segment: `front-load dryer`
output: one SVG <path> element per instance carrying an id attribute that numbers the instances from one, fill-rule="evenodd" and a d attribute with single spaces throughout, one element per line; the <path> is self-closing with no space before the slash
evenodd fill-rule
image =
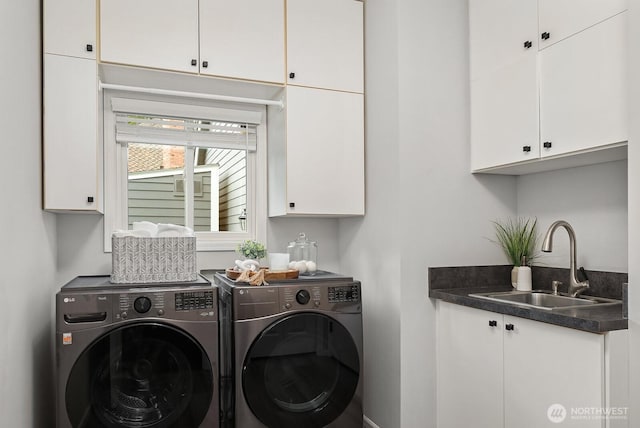
<path id="1" fill-rule="evenodd" d="M 108 276 L 79 277 L 62 287 L 56 297 L 57 421 L 57 428 L 215 428 L 219 426 L 217 289 L 201 276 L 194 282 L 135 285 L 111 284 Z"/>
<path id="2" fill-rule="evenodd" d="M 333 274 L 319 274 L 314 277 L 274 282 L 258 287 L 235 283 L 220 272 L 213 276 L 219 290 L 221 323 L 221 346 L 227 356 L 221 356 L 221 366 L 223 426 L 234 426 L 240 428 L 310 428 L 314 427 L 359 428 L 363 427 L 362 398 L 363 383 L 362 324 L 360 282 Z"/>

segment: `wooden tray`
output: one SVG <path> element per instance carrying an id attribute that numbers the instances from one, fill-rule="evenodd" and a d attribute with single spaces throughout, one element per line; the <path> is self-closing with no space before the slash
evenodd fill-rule
<path id="1" fill-rule="evenodd" d="M 280 271 L 271 271 L 266 267 L 260 269 L 265 271 L 265 281 L 271 281 L 289 279 L 294 279 L 298 278 L 299 274 L 299 270 L 292 269 Z M 235 280 L 240 276 L 241 272 L 236 270 L 232 268 L 226 268 L 226 276 L 231 279 Z"/>

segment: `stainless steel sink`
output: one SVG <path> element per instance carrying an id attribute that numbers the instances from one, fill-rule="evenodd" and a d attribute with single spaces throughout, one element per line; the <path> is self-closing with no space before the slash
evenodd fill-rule
<path id="1" fill-rule="evenodd" d="M 504 303 L 509 303 L 517 306 L 532 307 L 547 310 L 573 308 L 620 304 L 620 300 L 589 296 L 571 297 L 564 295 L 556 295 L 544 290 L 535 290 L 533 291 L 513 291 L 469 294 L 469 296 Z"/>

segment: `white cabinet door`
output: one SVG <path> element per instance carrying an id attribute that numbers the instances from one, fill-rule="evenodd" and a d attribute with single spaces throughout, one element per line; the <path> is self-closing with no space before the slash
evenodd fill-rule
<path id="1" fill-rule="evenodd" d="M 459 428 L 463 427 L 498 428 L 503 425 L 503 328 L 502 315 L 440 301 L 437 305 L 437 428 Z M 493 320 L 495 326 L 490 325 Z"/>
<path id="2" fill-rule="evenodd" d="M 538 80 L 537 67 L 537 0 L 513 2 L 509 0 L 472 0 L 469 4 L 471 90 L 470 105 L 471 127 L 471 171 L 539 158 Z"/>
<path id="3" fill-rule="evenodd" d="M 627 13 L 622 13 L 540 52 L 540 68 L 541 72 L 540 93 L 540 129 L 542 142 L 551 142 L 551 148 L 543 148 L 541 156 L 551 156 L 628 140 L 627 121 L 627 32 L 626 27 Z"/>
<path id="4" fill-rule="evenodd" d="M 284 0 L 200 0 L 200 57 L 201 63 L 200 72 L 204 74 L 269 82 L 284 83 L 285 69 Z"/>
<path id="5" fill-rule="evenodd" d="M 504 428 L 536 428 L 554 426 L 562 416 L 561 410 L 549 415 L 549 408 L 554 405 L 561 405 L 565 410 L 565 419 L 559 426 L 587 428 L 604 427 L 604 422 L 602 418 L 587 419 L 572 417 L 572 409 L 582 410 L 592 408 L 599 409 L 604 407 L 604 335 L 600 335 L 542 323 L 517 317 L 504 316 L 505 327 L 512 324 L 513 330 L 505 330 L 504 343 Z"/>
<path id="6" fill-rule="evenodd" d="M 359 94 L 289 86 L 287 90 L 286 109 L 287 109 L 286 136 L 286 174 L 287 212 L 291 214 L 340 215 L 364 215 L 364 96 Z"/>
<path id="7" fill-rule="evenodd" d="M 495 70 L 507 67 L 510 63 L 522 61 L 523 56 L 534 57 L 538 48 L 537 7 L 537 0 L 522 0 L 518 1 L 506 0 L 470 0 L 469 5 L 470 45 L 470 68 L 472 81 L 486 76 Z"/>
<path id="8" fill-rule="evenodd" d="M 540 35 L 548 32 L 548 36 L 540 38 L 539 47 L 543 49 L 570 36 L 588 28 L 613 16 L 620 13 L 628 8 L 628 0 L 538 0 L 539 23 Z"/>
<path id="9" fill-rule="evenodd" d="M 199 72 L 198 41 L 198 0 L 107 0 L 100 2 L 101 42 L 100 56 L 102 61 L 171 70 L 190 72 Z"/>
<path id="10" fill-rule="evenodd" d="M 57 55 L 44 54 L 44 119 L 43 123 L 44 137 L 44 209 L 57 210 L 102 211 L 102 195 L 100 171 L 101 157 L 97 135 L 97 68 L 95 60 L 83 59 Z"/>
<path id="11" fill-rule="evenodd" d="M 96 59 L 96 5 L 95 0 L 44 0 L 43 5 L 43 47 L 44 53 L 50 53 L 90 59 Z"/>
<path id="12" fill-rule="evenodd" d="M 356 0 L 287 0 L 287 84 L 363 93 L 364 89 L 363 68 L 363 2 Z"/>
<path id="13" fill-rule="evenodd" d="M 496 70 L 484 77 L 471 82 L 470 114 L 471 118 L 471 171 L 539 158 L 539 136 L 537 72 L 535 51 L 531 55 L 523 56 L 518 61 Z"/>

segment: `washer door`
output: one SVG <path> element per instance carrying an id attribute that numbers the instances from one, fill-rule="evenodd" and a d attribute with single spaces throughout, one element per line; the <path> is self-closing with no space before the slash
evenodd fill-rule
<path id="1" fill-rule="evenodd" d="M 154 323 L 137 323 L 110 331 L 93 342 L 81 355 L 74 365 L 67 382 L 65 398 L 67 412 L 73 427 L 128 428 L 163 428 L 198 427 L 204 418 L 210 406 L 213 393 L 213 378 L 211 362 L 202 347 L 187 333 L 171 326 Z"/>
<path id="2" fill-rule="evenodd" d="M 284 318 L 268 326 L 252 344 L 244 361 L 242 383 L 245 399 L 256 417 L 268 427 L 276 428 L 323 427 L 339 417 L 351 401 L 357 388 L 360 372 L 358 351 L 353 339 L 344 326 L 331 317 L 316 313 L 300 313 Z"/>

